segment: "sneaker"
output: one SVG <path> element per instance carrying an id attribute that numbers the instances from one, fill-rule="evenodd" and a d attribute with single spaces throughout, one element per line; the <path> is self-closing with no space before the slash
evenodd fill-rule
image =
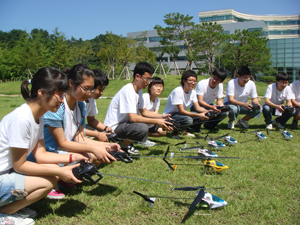
<path id="1" fill-rule="evenodd" d="M 271 124 L 267 124 L 266 127 L 266 129 L 273 129 L 273 125 Z"/>
<path id="2" fill-rule="evenodd" d="M 24 218 L 35 218 L 37 216 L 37 212 L 34 210 L 29 209 L 28 207 L 25 207 L 21 209 L 15 213 L 13 214 L 15 215 L 19 215 Z"/>
<path id="3" fill-rule="evenodd" d="M 64 182 L 63 180 L 59 180 L 57 184 L 60 189 L 73 190 L 77 189 L 76 185 L 73 184 L 68 182 Z"/>
<path id="4" fill-rule="evenodd" d="M 34 225 L 35 223 L 33 219 L 29 218 L 25 218 L 21 216 L 19 216 L 15 214 L 10 215 L 8 214 L 0 213 L 0 224 L 11 225 L 9 224 L 20 225 Z"/>
<path id="5" fill-rule="evenodd" d="M 230 121 L 229 119 L 228 124 L 228 129 L 234 129 L 235 127 L 235 122 L 234 121 Z"/>
<path id="6" fill-rule="evenodd" d="M 279 129 L 285 129 L 285 127 L 280 123 L 275 120 L 273 122 L 277 127 Z"/>
<path id="7" fill-rule="evenodd" d="M 63 199 L 65 196 L 58 187 L 54 189 L 52 189 L 52 191 L 46 196 L 50 199 Z"/>
<path id="8" fill-rule="evenodd" d="M 298 120 L 293 120 L 292 125 L 291 123 L 291 128 L 299 128 L 298 124 Z"/>
<path id="9" fill-rule="evenodd" d="M 141 144 L 147 147 L 151 147 L 156 145 L 156 143 L 151 141 L 147 139 L 146 141 Z"/>
<path id="10" fill-rule="evenodd" d="M 195 137 L 195 135 L 186 131 L 183 133 L 184 136 L 189 137 Z"/>
<path id="11" fill-rule="evenodd" d="M 250 128 L 250 125 L 249 127 L 248 122 L 240 119 L 237 124 L 239 127 L 246 129 Z"/>
<path id="12" fill-rule="evenodd" d="M 127 147 L 127 152 L 131 154 L 139 154 L 139 151 L 134 148 L 133 144 L 129 144 Z"/>

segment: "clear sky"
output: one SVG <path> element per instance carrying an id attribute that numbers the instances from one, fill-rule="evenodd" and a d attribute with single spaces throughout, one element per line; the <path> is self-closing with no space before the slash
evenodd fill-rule
<path id="1" fill-rule="evenodd" d="M 268 15 L 272 14 L 279 15 L 300 15 L 300 0 L 201 0 L 133 0 L 33 0 L 0 0 L 0 30 L 7 32 L 13 29 L 20 29 L 29 32 L 35 28 L 47 30 L 51 34 L 56 27 L 70 39 L 72 36 L 77 39 L 82 38 L 83 40 L 92 39 L 100 34 L 104 34 L 108 31 L 120 35 L 127 36 L 127 32 L 132 32 L 150 30 L 157 24 L 165 27 L 163 20 L 165 14 L 169 13 L 178 12 L 185 15 L 194 16 L 193 21 L 198 23 L 198 13 L 204 11 L 227 9 L 231 9 L 243 13 L 257 15 Z"/>

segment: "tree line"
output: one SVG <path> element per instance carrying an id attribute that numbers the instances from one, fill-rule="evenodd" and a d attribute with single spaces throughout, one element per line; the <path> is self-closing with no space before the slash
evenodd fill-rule
<path id="1" fill-rule="evenodd" d="M 120 73 L 123 67 L 133 62 L 146 61 L 153 64 L 155 61 L 155 53 L 144 46 L 143 42 L 111 33 L 101 34 L 90 40 L 83 41 L 81 38 L 78 40 L 72 37 L 68 40 L 63 33 L 56 28 L 51 35 L 48 31 L 41 29 L 34 29 L 29 33 L 23 30 L 12 30 L 8 32 L 0 31 L 0 80 L 3 81 L 23 79 L 29 76 L 40 68 L 50 66 L 61 69 L 65 67 L 71 67 L 76 64 L 81 63 L 86 63 L 91 69 L 100 68 L 107 73 L 113 66 L 116 73 Z"/>
<path id="2" fill-rule="evenodd" d="M 51 66 L 61 69 L 65 67 L 71 67 L 75 64 L 82 63 L 89 65 L 92 69 L 96 68 L 100 68 L 109 75 L 114 76 L 113 71 L 117 74 L 120 74 L 123 68 L 131 63 L 135 63 L 141 61 L 146 61 L 153 64 L 162 57 L 164 53 L 168 53 L 174 61 L 178 59 L 178 54 L 183 49 L 179 46 L 184 44 L 184 49 L 188 62 L 188 67 L 194 62 L 197 67 L 199 72 L 211 74 L 215 67 L 222 67 L 231 72 L 231 76 L 234 77 L 237 69 L 242 65 L 246 65 L 250 67 L 254 74 L 261 72 L 268 75 L 277 72 L 272 66 L 270 50 L 267 46 L 268 38 L 264 37 L 259 30 L 250 31 L 246 30 L 237 30 L 232 34 L 225 34 L 222 26 L 215 23 L 208 23 L 196 24 L 190 20 L 194 17 L 187 15 L 183 15 L 179 13 L 171 13 L 164 16 L 165 28 L 158 25 L 154 27 L 162 38 L 159 48 L 151 50 L 144 46 L 147 33 L 142 33 L 138 38 L 125 37 L 108 32 L 101 34 L 90 40 L 75 39 L 74 37 L 67 39 L 64 33 L 55 28 L 52 34 L 45 30 L 41 29 L 34 29 L 28 33 L 24 30 L 18 30 L 14 29 L 8 32 L 0 31 L 0 81 L 24 79 L 42 67 Z"/>

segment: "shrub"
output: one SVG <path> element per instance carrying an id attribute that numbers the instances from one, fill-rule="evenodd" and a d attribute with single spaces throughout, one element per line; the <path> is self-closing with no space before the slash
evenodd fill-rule
<path id="1" fill-rule="evenodd" d="M 270 83 L 275 83 L 276 81 L 276 77 L 274 76 L 261 76 L 260 79 L 261 82 Z"/>

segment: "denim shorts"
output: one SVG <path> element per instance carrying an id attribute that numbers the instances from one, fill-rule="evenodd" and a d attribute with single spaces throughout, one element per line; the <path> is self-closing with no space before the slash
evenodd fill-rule
<path id="1" fill-rule="evenodd" d="M 0 176 L 0 207 L 4 205 L 6 205 L 13 202 L 24 198 L 24 196 L 13 196 L 12 193 L 13 190 L 25 190 L 25 175 L 19 174 L 15 172 L 11 172 L 13 173 L 8 173 L 1 175 Z"/>

